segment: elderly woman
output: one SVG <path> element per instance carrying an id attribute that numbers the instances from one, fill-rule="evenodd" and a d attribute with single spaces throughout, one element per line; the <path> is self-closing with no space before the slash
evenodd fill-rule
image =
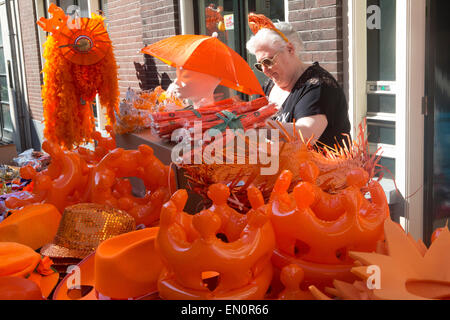
<path id="1" fill-rule="evenodd" d="M 344 139 L 344 134 L 350 134 L 350 124 L 348 116 L 348 107 L 344 93 L 332 75 L 324 69 L 316 62 L 312 65 L 305 64 L 299 57 L 302 43 L 297 33 L 288 22 L 274 23 L 278 31 L 266 28 L 261 29 L 247 42 L 247 48 L 251 54 L 255 55 L 258 62 L 255 65 L 256 69 L 264 73 L 269 79 L 263 89 L 270 102 L 276 103 L 279 107 L 279 112 L 274 119 L 284 123 L 291 123 L 295 121 L 296 130 L 300 130 L 305 139 L 312 138 L 312 143 L 320 142 L 332 147 Z M 292 128 L 292 125 L 285 125 L 286 129 Z"/>

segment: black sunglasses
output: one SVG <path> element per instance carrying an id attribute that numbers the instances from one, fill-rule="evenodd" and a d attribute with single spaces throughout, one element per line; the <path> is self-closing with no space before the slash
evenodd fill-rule
<path id="1" fill-rule="evenodd" d="M 275 63 L 275 61 L 274 61 L 277 56 L 277 55 L 282 51 L 278 52 L 271 58 L 265 58 L 259 62 L 254 64 L 254 66 L 258 71 L 263 72 L 263 66 L 267 68 L 272 67 Z"/>

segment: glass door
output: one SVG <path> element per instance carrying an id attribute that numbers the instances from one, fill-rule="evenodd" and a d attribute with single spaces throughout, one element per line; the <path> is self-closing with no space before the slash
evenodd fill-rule
<path id="1" fill-rule="evenodd" d="M 11 80 L 11 60 L 10 51 L 8 43 L 8 29 L 6 12 L 6 8 L 5 4 L 1 4 L 0 7 L 0 143 L 13 143 L 13 123 L 11 113 L 12 113 L 11 106 L 11 87 L 13 84 Z"/>
<path id="2" fill-rule="evenodd" d="M 450 10 L 450 1 L 428 0 L 428 9 L 427 24 L 428 24 L 426 85 L 425 114 L 425 187 L 424 222 L 424 239 L 429 240 L 432 233 L 436 228 L 443 227 L 450 218 L 450 89 L 450 47 L 449 43 L 450 35 L 450 20 L 447 15 Z"/>
<path id="3" fill-rule="evenodd" d="M 246 43 L 250 38 L 252 33 L 248 25 L 248 13 L 252 12 L 265 15 L 274 21 L 278 20 L 285 21 L 285 10 L 284 5 L 285 1 L 279 0 L 201 0 L 193 2 L 194 6 L 195 33 L 212 36 L 215 32 L 219 39 L 226 44 L 244 58 L 251 67 L 262 86 L 267 78 L 260 72 L 253 68 L 254 63 L 256 63 L 255 57 L 249 54 L 246 49 Z M 224 98 L 238 94 L 236 91 L 219 86 L 215 93 L 222 94 Z"/>
<path id="4" fill-rule="evenodd" d="M 384 152 L 379 164 L 388 170 L 383 170 L 384 176 L 382 183 L 383 187 L 387 194 L 391 194 L 395 189 L 394 180 L 396 176 L 396 169 L 398 152 L 402 152 L 396 137 L 396 129 L 398 118 L 398 111 L 396 105 L 397 92 L 396 73 L 396 57 L 397 53 L 396 46 L 396 1 L 388 0 L 367 0 L 367 11 L 368 17 L 372 17 L 371 23 L 367 23 L 367 80 L 366 84 L 367 112 L 367 125 L 368 139 L 371 151 L 375 152 L 379 147 Z M 389 198 L 390 204 L 394 204 L 395 200 Z"/>

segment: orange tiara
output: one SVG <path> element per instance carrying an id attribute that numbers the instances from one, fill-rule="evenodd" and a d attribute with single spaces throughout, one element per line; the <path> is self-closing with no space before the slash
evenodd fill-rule
<path id="1" fill-rule="evenodd" d="M 275 26 L 271 20 L 262 14 L 249 13 L 248 18 L 249 28 L 250 26 L 251 31 L 255 34 L 260 30 L 264 28 L 270 29 L 273 30 L 279 34 L 283 39 L 285 41 L 289 44 L 289 41 L 285 35 L 278 29 Z"/>

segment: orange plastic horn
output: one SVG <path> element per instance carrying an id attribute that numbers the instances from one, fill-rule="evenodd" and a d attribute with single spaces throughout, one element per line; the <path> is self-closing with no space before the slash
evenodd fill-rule
<path id="1" fill-rule="evenodd" d="M 190 218 L 186 217 L 186 213 L 182 211 L 188 198 L 185 190 L 178 190 L 164 206 L 161 212 L 160 229 L 157 240 L 157 246 L 165 267 L 158 284 L 160 295 L 163 299 L 263 299 L 272 278 L 272 269 L 270 258 L 275 245 L 274 233 L 269 218 L 269 212 L 266 206 L 253 207 L 248 213 L 248 223 L 243 230 L 239 238 L 230 243 L 226 243 L 217 237 L 218 233 L 224 233 L 222 220 L 218 214 L 210 210 L 204 210 Z M 250 189 L 249 194 L 254 204 L 261 204 L 262 195 L 258 196 L 259 190 Z M 214 279 L 217 283 L 216 287 L 207 286 Z M 218 188 L 220 193 L 226 188 Z"/>

